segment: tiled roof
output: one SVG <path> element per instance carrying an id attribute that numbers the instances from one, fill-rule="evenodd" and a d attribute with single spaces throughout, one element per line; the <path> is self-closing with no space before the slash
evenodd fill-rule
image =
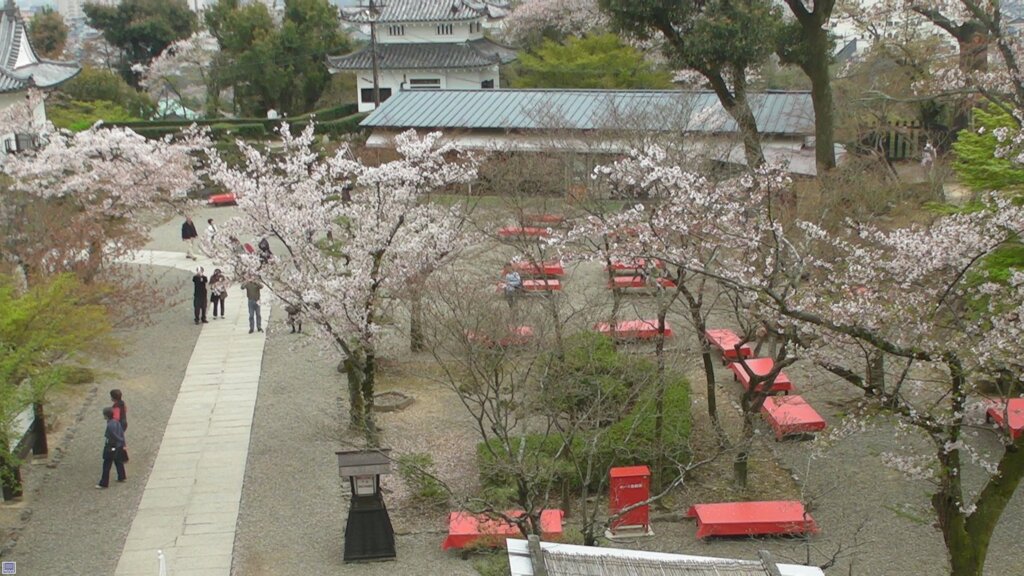
<path id="1" fill-rule="evenodd" d="M 526 130 L 534 129 L 611 130 L 627 128 L 658 131 L 679 130 L 684 132 L 733 133 L 738 131 L 735 123 L 722 107 L 714 93 L 701 91 L 579 90 L 469 90 L 403 91 L 392 96 L 360 124 L 369 127 Z M 768 92 L 748 95 L 759 131 L 766 134 L 801 136 L 814 134 L 814 114 L 809 92 Z"/>
<path id="2" fill-rule="evenodd" d="M 76 63 L 45 60 L 38 58 L 30 44 L 25 24 L 13 2 L 9 1 L 0 10 L 0 93 L 18 91 L 34 86 L 43 88 L 55 86 L 69 79 L 78 73 L 82 68 Z"/>
<path id="3" fill-rule="evenodd" d="M 482 18 L 499 19 L 508 14 L 508 3 L 503 0 L 375 0 L 379 14 L 375 21 L 383 23 L 402 22 L 444 22 L 474 20 Z M 353 22 L 369 22 L 373 19 L 365 8 L 347 8 L 342 10 L 342 19 Z"/>
<path id="4" fill-rule="evenodd" d="M 515 59 L 516 55 L 514 50 L 484 38 L 460 43 L 421 43 L 377 44 L 378 67 L 385 70 L 408 69 L 435 69 L 474 68 L 506 63 Z M 370 48 L 366 47 L 359 51 L 343 56 L 328 56 L 328 66 L 332 71 L 353 70 L 372 70 L 372 57 Z"/>

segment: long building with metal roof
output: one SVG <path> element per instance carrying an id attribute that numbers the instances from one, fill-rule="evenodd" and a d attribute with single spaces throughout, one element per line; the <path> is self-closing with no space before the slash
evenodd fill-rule
<path id="1" fill-rule="evenodd" d="M 685 90 L 670 91 L 550 89 L 401 91 L 362 121 L 361 125 L 372 130 L 367 145 L 373 147 L 390 147 L 393 136 L 405 130 L 442 131 L 446 138 L 467 149 L 530 152 L 572 151 L 605 154 L 620 154 L 635 143 L 635 135 L 644 134 L 681 140 L 692 153 L 723 162 L 743 164 L 745 157 L 737 126 L 713 92 Z M 748 96 L 762 140 L 763 150 L 768 161 L 786 162 L 793 173 L 811 175 L 816 173 L 813 144 L 814 112 L 809 91 L 755 93 Z"/>

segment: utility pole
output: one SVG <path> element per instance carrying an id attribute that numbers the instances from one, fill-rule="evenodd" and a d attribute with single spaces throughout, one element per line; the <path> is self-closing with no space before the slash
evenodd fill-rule
<path id="1" fill-rule="evenodd" d="M 379 16 L 376 10 L 375 4 L 375 0 L 369 0 L 370 32 L 373 85 L 373 93 L 374 109 L 377 109 L 380 105 L 379 72 L 376 35 L 376 23 Z"/>

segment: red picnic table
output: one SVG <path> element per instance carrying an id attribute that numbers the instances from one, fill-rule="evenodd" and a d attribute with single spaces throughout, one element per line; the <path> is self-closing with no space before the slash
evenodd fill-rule
<path id="1" fill-rule="evenodd" d="M 509 522 L 483 514 L 475 515 L 465 512 L 452 512 L 448 519 L 449 532 L 442 545 L 442 550 L 461 549 L 473 544 L 495 547 L 503 545 L 507 537 L 522 538 L 521 532 L 515 525 Z M 541 531 L 542 539 L 547 541 L 560 539 L 562 535 L 562 525 L 563 511 L 557 510 L 543 510 L 540 515 Z M 522 515 L 523 511 L 505 511 L 506 516 L 517 518 Z"/>
<path id="2" fill-rule="evenodd" d="M 613 338 L 621 340 L 648 340 L 657 338 L 658 334 L 658 323 L 656 319 L 642 319 L 640 320 L 630 320 L 617 322 L 613 329 L 610 324 L 604 322 L 595 324 L 594 329 L 603 334 L 609 335 Z M 667 339 L 672 336 L 672 328 L 666 320 L 665 324 L 664 335 Z"/>
<path id="3" fill-rule="evenodd" d="M 988 407 L 986 411 L 986 418 L 994 422 L 1004 429 L 1009 429 L 1012 439 L 1017 440 L 1024 431 L 1024 398 L 1012 398 L 1007 401 L 1004 399 L 992 400 L 987 401 Z"/>
<path id="4" fill-rule="evenodd" d="M 608 285 L 609 289 L 631 289 L 636 288 L 640 289 L 647 288 L 651 288 L 645 277 L 638 275 L 633 276 L 616 276 L 609 280 Z M 656 278 L 657 284 L 664 288 L 676 288 L 675 282 L 669 278 Z"/>
<path id="5" fill-rule="evenodd" d="M 746 364 L 755 375 L 760 376 L 764 376 L 770 373 L 774 367 L 774 360 L 771 358 L 750 358 L 743 360 Z M 792 384 L 785 372 L 780 371 L 776 377 L 769 392 L 771 393 L 780 392 L 789 393 L 794 389 Z M 750 385 L 750 377 L 747 372 L 739 362 L 731 362 L 728 366 L 733 372 L 736 380 L 742 383 L 744 389 L 749 389 Z M 762 382 L 759 386 L 763 386 Z"/>
<path id="6" fill-rule="evenodd" d="M 466 331 L 466 335 L 469 342 L 481 345 L 490 348 L 496 345 L 502 347 L 517 346 L 524 345 L 530 342 L 534 335 L 534 330 L 532 326 L 523 325 L 510 328 L 507 335 L 496 340 L 489 335 L 469 330 Z"/>
<path id="7" fill-rule="evenodd" d="M 512 263 L 512 269 L 525 276 L 563 276 L 565 272 L 562 262 L 558 260 L 550 260 L 537 263 L 522 261 Z"/>
<path id="8" fill-rule="evenodd" d="M 547 228 L 540 227 L 520 226 L 506 226 L 498 229 L 498 235 L 505 238 L 512 237 L 545 237 L 549 236 L 549 232 Z"/>
<path id="9" fill-rule="evenodd" d="M 799 395 L 790 396 L 771 396 L 765 399 L 761 409 L 762 415 L 774 430 L 777 442 L 789 435 L 817 432 L 825 429 L 826 424 L 823 418 Z"/>
<path id="10" fill-rule="evenodd" d="M 701 539 L 710 536 L 792 535 L 818 532 L 818 526 L 799 501 L 756 501 L 725 503 L 698 504 L 691 507 L 685 515 L 696 519 L 698 528 L 696 536 Z"/>
<path id="11" fill-rule="evenodd" d="M 220 206 L 233 205 L 237 203 L 237 199 L 234 193 L 224 193 L 220 194 L 216 194 L 208 196 L 208 204 L 212 206 Z"/>
<path id="12" fill-rule="evenodd" d="M 742 343 L 737 354 L 736 346 L 742 342 L 741 338 L 731 330 L 727 329 L 706 329 L 705 335 L 711 345 L 721 351 L 724 365 L 729 361 L 734 361 L 740 358 L 750 358 L 753 354 L 753 349 L 748 343 Z"/>
<path id="13" fill-rule="evenodd" d="M 638 258 L 631 260 L 624 260 L 612 259 L 610 265 L 605 266 L 606 271 L 610 269 L 614 274 L 636 274 L 648 267 L 648 260 L 643 258 Z M 658 259 L 653 260 L 653 267 L 660 269 L 665 269 L 664 262 Z"/>
<path id="14" fill-rule="evenodd" d="M 565 222 L 566 217 L 562 215 L 545 213 L 546 214 L 524 214 L 521 221 L 525 224 L 561 225 Z"/>

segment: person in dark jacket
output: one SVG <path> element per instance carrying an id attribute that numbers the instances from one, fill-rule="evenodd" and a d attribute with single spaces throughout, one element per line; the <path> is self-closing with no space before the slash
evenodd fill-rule
<path id="1" fill-rule="evenodd" d="M 110 476 L 110 470 L 112 466 L 116 467 L 118 482 L 123 482 L 127 479 L 124 464 L 124 450 L 125 442 L 123 429 L 119 421 L 114 418 L 114 412 L 112 407 L 104 407 L 102 412 L 106 422 L 105 439 L 103 453 L 103 464 L 101 478 L 95 488 L 102 489 L 108 488 Z"/>
<path id="2" fill-rule="evenodd" d="M 192 279 L 194 284 L 194 314 L 195 324 L 207 323 L 207 311 L 208 293 L 207 291 L 208 279 L 204 272 L 203 268 L 199 267 Z"/>
<path id="3" fill-rule="evenodd" d="M 185 222 L 182 224 L 181 231 L 182 240 L 186 243 L 186 248 L 187 252 L 186 257 L 195 260 L 197 259 L 194 253 L 194 244 L 195 240 L 198 236 L 196 228 L 190 216 L 186 216 Z"/>

